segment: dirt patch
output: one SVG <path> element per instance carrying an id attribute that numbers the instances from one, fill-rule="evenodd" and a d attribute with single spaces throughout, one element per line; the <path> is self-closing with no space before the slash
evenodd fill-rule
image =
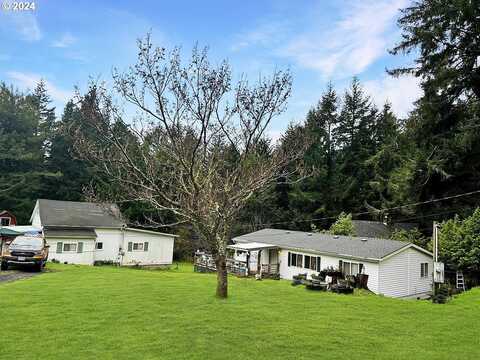
<path id="1" fill-rule="evenodd" d="M 28 278 L 41 274 L 40 272 L 12 270 L 8 270 L 6 271 L 0 271 L 0 283 L 14 281 L 26 278 Z"/>

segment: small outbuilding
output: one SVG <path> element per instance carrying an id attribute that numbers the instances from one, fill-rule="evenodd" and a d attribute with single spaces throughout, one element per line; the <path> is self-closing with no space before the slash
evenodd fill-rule
<path id="1" fill-rule="evenodd" d="M 96 262 L 102 262 L 115 263 L 121 265 L 133 265 L 150 266 L 167 265 L 172 264 L 174 240 L 176 235 L 141 229 L 131 228 L 122 220 L 120 212 L 117 206 L 113 204 L 102 204 L 87 202 L 75 202 L 38 199 L 30 219 L 32 225 L 41 228 L 44 236 L 50 248 L 49 259 L 68 263 L 92 265 Z"/>
<path id="2" fill-rule="evenodd" d="M 4 227 L 7 226 L 14 226 L 18 223 L 14 214 L 6 210 L 2 210 L 4 211 L 0 211 L 0 226 Z"/>
<path id="3" fill-rule="evenodd" d="M 240 262 L 245 262 L 245 267 L 249 274 L 266 272 L 269 276 L 276 271 L 280 278 L 291 279 L 296 275 L 305 273 L 309 276 L 317 274 L 322 270 L 328 268 L 338 269 L 346 275 L 368 274 L 368 288 L 374 293 L 392 297 L 422 297 L 429 294 L 432 287 L 433 255 L 428 251 L 411 243 L 378 238 L 340 236 L 323 233 L 313 233 L 273 229 L 265 229 L 233 238 L 234 245 L 229 247 L 233 251 L 232 262 L 238 266 Z"/>

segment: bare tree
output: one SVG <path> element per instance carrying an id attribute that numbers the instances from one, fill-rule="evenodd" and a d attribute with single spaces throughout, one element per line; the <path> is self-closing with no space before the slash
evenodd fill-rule
<path id="1" fill-rule="evenodd" d="M 265 131 L 273 118 L 283 112 L 291 92 L 291 75 L 287 72 L 277 71 L 269 78 L 261 77 L 253 87 L 243 76 L 233 87 L 229 65 L 225 61 L 215 67 L 208 62 L 206 50 L 194 49 L 190 60 L 186 65 L 182 65 L 178 48 L 169 53 L 163 48 L 154 47 L 149 36 L 138 42 L 139 51 L 137 63 L 125 72 L 114 71 L 115 88 L 124 99 L 138 110 L 142 117 L 133 124 L 127 125 L 119 108 L 115 106 L 105 90 L 98 87 L 92 89 L 96 96 L 81 97 L 83 113 L 89 127 L 77 127 L 77 149 L 113 182 L 118 190 L 113 201 L 144 201 L 159 210 L 174 214 L 179 221 L 190 223 L 206 241 L 217 263 L 217 297 L 227 297 L 226 249 L 232 226 L 239 212 L 254 193 L 262 190 L 279 179 L 287 178 L 300 168 L 291 163 L 301 158 L 304 146 L 277 146 L 266 139 Z"/>

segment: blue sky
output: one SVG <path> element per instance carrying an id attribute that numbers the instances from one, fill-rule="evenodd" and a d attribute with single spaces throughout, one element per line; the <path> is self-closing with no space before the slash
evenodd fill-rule
<path id="1" fill-rule="evenodd" d="M 294 77 L 293 92 L 287 112 L 271 125 L 271 136 L 276 137 L 292 121 L 301 121 L 310 107 L 318 101 L 328 81 L 332 81 L 338 91 L 342 92 L 354 75 L 358 76 L 376 103 L 380 105 L 388 98 L 392 103 L 394 109 L 400 116 L 405 116 L 420 93 L 417 80 L 412 78 L 391 79 L 384 69 L 411 62 L 411 58 L 390 56 L 387 51 L 400 39 L 400 33 L 395 23 L 399 9 L 408 5 L 409 0 L 314 1 L 308 0 L 180 1 L 70 1 L 36 0 L 34 11 L 25 12 L 0 11 L 0 79 L 22 90 L 32 88 L 40 78 L 45 79 L 56 106 L 61 109 L 72 93 L 74 85 L 84 89 L 89 78 L 111 81 L 112 67 L 125 68 L 136 60 L 136 39 L 151 31 L 154 43 L 168 48 L 180 44 L 186 57 L 194 43 L 209 46 L 212 59 L 216 61 L 226 58 L 231 64 L 235 75 L 245 74 L 252 78 L 269 74 L 274 69 L 290 69 Z"/>

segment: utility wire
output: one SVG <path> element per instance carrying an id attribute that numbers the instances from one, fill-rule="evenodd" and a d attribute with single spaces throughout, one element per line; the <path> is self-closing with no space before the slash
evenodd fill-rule
<path id="1" fill-rule="evenodd" d="M 410 207 L 416 206 L 448 200 L 478 194 L 480 193 L 480 190 L 477 190 L 469 192 L 454 195 L 425 201 L 408 204 L 401 205 L 397 206 L 378 210 L 378 213 L 382 213 L 388 211 L 397 210 Z M 302 223 L 318 221 L 336 219 L 338 218 L 338 214 L 337 216 L 333 216 L 318 218 L 314 218 L 302 220 L 294 220 L 278 222 L 265 223 L 255 224 L 255 226 L 264 226 L 279 225 L 297 223 Z M 351 213 L 352 216 L 364 215 L 373 213 L 371 211 L 365 211 L 363 212 Z"/>

